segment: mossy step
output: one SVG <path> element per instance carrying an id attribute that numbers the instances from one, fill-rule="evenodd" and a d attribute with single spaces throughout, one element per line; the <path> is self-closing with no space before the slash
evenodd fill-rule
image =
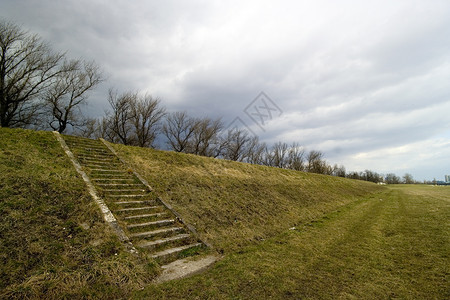
<path id="1" fill-rule="evenodd" d="M 150 250 L 153 249 L 164 246 L 166 244 L 183 241 L 191 237 L 191 235 L 189 234 L 180 234 L 178 235 L 169 237 L 161 239 L 150 241 L 142 242 L 138 244 L 139 247 L 146 248 Z"/>
<path id="2" fill-rule="evenodd" d="M 138 207 L 128 208 L 116 210 L 116 212 L 132 212 L 139 211 L 137 212 L 144 210 L 151 210 L 164 208 L 161 206 L 145 206 L 143 207 Z"/>
<path id="3" fill-rule="evenodd" d="M 170 228 L 157 229 L 157 230 L 142 232 L 134 233 L 130 234 L 130 237 L 133 238 L 145 238 L 152 237 L 156 236 L 185 230 L 184 228 L 180 227 L 168 227 Z"/>
<path id="4" fill-rule="evenodd" d="M 126 225 L 128 229 L 132 229 L 146 227 L 153 227 L 164 226 L 175 223 L 175 220 L 173 219 L 164 219 L 166 220 L 161 220 L 149 222 Z"/>
<path id="5" fill-rule="evenodd" d="M 160 212 L 158 213 L 146 214 L 136 215 L 132 215 L 124 217 L 122 218 L 125 220 L 129 220 L 143 218 L 159 217 L 162 216 L 167 215 L 167 212 Z"/>
<path id="6" fill-rule="evenodd" d="M 191 248 L 197 247 L 201 247 L 203 245 L 200 243 L 192 243 L 194 244 L 190 244 L 178 247 L 171 248 L 163 250 L 153 254 L 151 257 L 155 259 L 163 259 L 168 256 L 174 255 L 182 252 Z"/>

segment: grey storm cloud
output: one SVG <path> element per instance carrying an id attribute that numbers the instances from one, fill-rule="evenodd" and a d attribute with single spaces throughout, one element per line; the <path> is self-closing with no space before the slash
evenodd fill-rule
<path id="1" fill-rule="evenodd" d="M 146 92 L 160 98 L 169 111 L 186 110 L 192 115 L 221 117 L 226 124 L 238 117 L 264 141 L 270 143 L 278 141 L 298 142 L 308 148 L 322 150 L 331 163 L 343 164 L 350 170 L 371 169 L 378 172 L 412 173 L 416 179 L 442 178 L 444 174 L 450 174 L 450 57 L 450 2 L 445 0 L 361 1 L 352 0 L 342 1 L 323 0 L 306 2 L 292 1 L 96 1 L 5 0 L 0 3 L 0 17 L 8 19 L 41 36 L 60 51 L 68 51 L 68 55 L 96 61 L 103 69 L 108 79 L 91 97 L 88 113 L 99 118 L 108 107 L 106 96 L 108 88 Z M 263 90 L 283 111 L 282 115 L 270 121 L 262 130 L 245 114 L 244 109 Z"/>

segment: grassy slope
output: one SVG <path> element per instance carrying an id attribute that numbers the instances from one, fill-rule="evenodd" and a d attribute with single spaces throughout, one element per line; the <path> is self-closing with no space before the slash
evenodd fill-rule
<path id="1" fill-rule="evenodd" d="M 101 295 L 105 293 L 116 297 L 127 294 L 132 290 L 149 282 L 156 273 L 152 266 L 125 252 L 115 236 L 103 222 L 98 209 L 86 191 L 84 183 L 75 170 L 52 133 L 15 129 L 0 128 L 0 284 L 0 298 L 8 297 L 15 298 L 33 297 L 37 298 L 66 297 L 73 295 Z"/>
<path id="2" fill-rule="evenodd" d="M 281 169 L 189 155 L 143 148 L 114 145 L 115 149 L 141 174 L 145 177 L 160 196 L 180 212 L 187 222 L 195 226 L 200 235 L 216 247 L 220 252 L 235 251 L 246 245 L 262 240 L 284 231 L 288 228 L 309 222 L 369 194 L 380 192 L 384 189 L 371 183 Z"/>
<path id="3" fill-rule="evenodd" d="M 157 299 L 187 298 L 192 299 L 260 299 L 268 298 L 283 299 L 388 299 L 394 298 L 407 299 L 450 299 L 450 291 L 448 287 L 450 270 L 449 257 L 449 250 L 450 189 L 434 190 L 418 187 L 412 187 L 412 196 L 410 187 L 403 186 L 401 191 L 392 189 L 380 195 L 358 200 L 319 220 L 293 230 L 287 230 L 276 236 L 258 244 L 249 246 L 224 258 L 209 272 L 179 281 L 171 282 L 158 286 L 149 286 L 145 290 L 135 294 L 136 298 L 150 297 Z"/>
<path id="4" fill-rule="evenodd" d="M 102 221 L 97 209 L 86 192 L 84 185 L 50 132 L 0 129 L 0 297 L 52 297 L 89 296 L 101 298 L 127 297 L 132 293 L 138 298 L 259 298 L 271 296 L 275 298 L 389 298 L 448 298 L 449 246 L 450 188 L 403 186 L 383 188 L 369 183 L 167 152 L 116 145 L 116 149 L 132 163 L 137 171 L 144 175 L 162 198 L 171 203 L 220 252 L 225 253 L 225 257 L 206 273 L 156 286 L 148 283 L 157 272 L 154 265 L 125 252 L 107 226 Z"/>

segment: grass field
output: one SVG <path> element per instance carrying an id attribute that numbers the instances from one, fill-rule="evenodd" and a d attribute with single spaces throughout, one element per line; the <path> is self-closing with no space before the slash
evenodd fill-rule
<path id="1" fill-rule="evenodd" d="M 222 259 L 206 272 L 192 277 L 156 285 L 150 282 L 160 270 L 158 265 L 144 257 L 129 254 L 108 227 L 103 223 L 98 209 L 89 196 L 82 180 L 75 171 L 51 132 L 0 128 L 0 298 L 64 298 L 235 299 L 287 298 L 338 299 L 376 298 L 425 299 L 450 299 L 449 283 L 450 225 L 450 187 L 437 187 L 417 185 L 401 185 L 382 187 L 366 182 L 305 173 L 149 149 L 114 145 L 117 151 L 154 186 L 155 192 L 182 214 L 186 221 L 195 226 L 201 237 L 210 242 Z"/>
<path id="2" fill-rule="evenodd" d="M 323 218 L 292 230 L 288 230 L 257 245 L 249 246 L 226 257 L 208 272 L 194 277 L 157 286 L 149 286 L 145 290 L 135 294 L 136 298 L 145 297 L 168 299 L 172 298 L 213 299 L 262 299 L 266 298 L 285 299 L 389 299 L 393 298 L 406 299 L 449 299 L 450 251 L 449 229 L 450 211 L 450 188 L 419 186 L 401 186 L 391 188 L 376 197 L 363 198 Z"/>

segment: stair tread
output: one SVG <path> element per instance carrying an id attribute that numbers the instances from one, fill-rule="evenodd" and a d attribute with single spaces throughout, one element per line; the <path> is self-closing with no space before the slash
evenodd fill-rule
<path id="1" fill-rule="evenodd" d="M 200 243 L 195 243 L 183 246 L 166 249 L 162 251 L 155 253 L 152 256 L 152 258 L 157 258 L 168 255 L 178 252 L 184 251 L 184 250 L 203 245 Z"/>
<path id="2" fill-rule="evenodd" d="M 150 231 L 130 234 L 130 237 L 142 237 L 156 235 L 162 233 L 172 232 L 174 231 L 183 230 L 183 228 L 181 227 L 169 227 L 171 228 L 167 228 Z"/>
<path id="3" fill-rule="evenodd" d="M 155 217 L 165 215 L 168 213 L 164 212 L 159 212 L 161 213 L 145 214 L 139 215 L 135 215 L 124 217 L 125 220 L 135 219 L 142 218 L 151 217 Z"/>
<path id="4" fill-rule="evenodd" d="M 126 204 L 144 204 L 150 202 L 157 202 L 153 200 L 130 200 L 128 201 L 120 201 L 112 202 L 119 205 Z"/>
<path id="5" fill-rule="evenodd" d="M 147 226 L 163 224 L 168 223 L 172 223 L 176 221 L 173 219 L 164 219 L 166 220 L 161 220 L 149 222 L 134 224 L 127 225 L 128 228 L 132 228 L 143 227 Z"/>
<path id="6" fill-rule="evenodd" d="M 145 207 L 129 208 L 121 209 L 115 211 L 117 212 L 121 212 L 136 211 L 150 209 L 160 208 L 163 206 L 145 206 Z"/>
<path id="7" fill-rule="evenodd" d="M 150 247 L 155 246 L 166 243 L 180 240 L 185 239 L 191 236 L 190 234 L 180 234 L 178 235 L 169 237 L 152 241 L 143 242 L 138 245 L 141 247 Z"/>

